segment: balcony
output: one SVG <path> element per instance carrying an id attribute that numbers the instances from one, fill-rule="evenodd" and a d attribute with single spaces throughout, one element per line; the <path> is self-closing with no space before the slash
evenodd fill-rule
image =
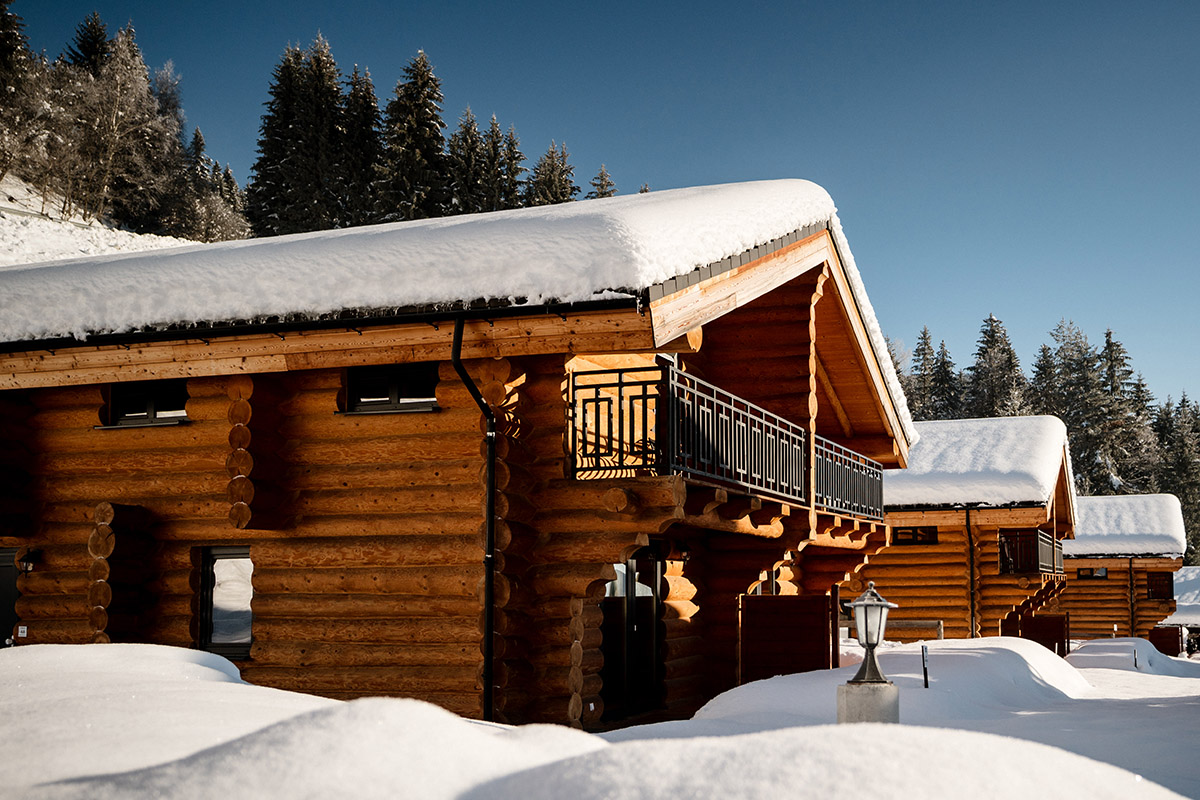
<path id="1" fill-rule="evenodd" d="M 572 477 L 583 479 L 645 475 L 681 475 L 692 482 L 737 490 L 801 506 L 808 505 L 808 433 L 804 428 L 672 366 L 578 372 L 572 373 L 570 446 Z M 875 520 L 882 520 L 882 469 L 879 463 L 822 438 L 814 437 L 816 491 L 811 499 L 817 510 Z"/>
<path id="2" fill-rule="evenodd" d="M 1038 573 L 1063 574 L 1062 543 L 1051 534 L 1041 530 L 1003 531 L 999 532 L 1000 574 L 1023 574 Z"/>

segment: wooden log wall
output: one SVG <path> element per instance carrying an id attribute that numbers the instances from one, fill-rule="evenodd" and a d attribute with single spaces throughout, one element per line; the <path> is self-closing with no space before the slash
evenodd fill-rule
<path id="1" fill-rule="evenodd" d="M 503 553 L 497 617 L 498 651 L 502 654 L 496 670 L 498 716 L 514 722 L 553 722 L 595 728 L 604 713 L 600 672 L 603 664 L 600 603 L 606 583 L 616 577 L 613 564 L 623 561 L 682 515 L 683 481 L 673 478 L 626 478 L 578 482 L 566 478 L 567 359 L 564 355 L 522 358 L 507 381 L 501 410 L 500 469 L 506 483 L 497 511 L 501 522 Z M 609 368 L 616 365 L 599 356 L 576 363 L 582 369 Z M 652 363 L 651 357 L 640 357 L 641 363 Z"/>
<path id="2" fill-rule="evenodd" d="M 470 717 L 482 715 L 478 675 L 481 663 L 483 471 L 481 414 L 449 362 L 441 362 L 436 392 L 439 408 L 435 413 L 337 414 L 344 379 L 341 370 L 320 370 L 256 377 L 254 385 L 236 387 L 229 400 L 229 484 L 248 478 L 247 492 L 229 494 L 230 507 L 220 538 L 231 543 L 250 543 L 253 565 L 253 642 L 250 660 L 242 664 L 243 677 L 252 682 L 339 698 L 382 694 L 416 696 Z M 491 360 L 467 363 L 470 373 L 485 387 L 493 365 Z M 232 445 L 248 442 L 248 458 Z M 270 499 L 260 504 L 264 486 Z"/>
<path id="3" fill-rule="evenodd" d="M 88 617 L 92 630 L 91 642 L 139 641 L 139 633 L 160 606 L 154 593 L 147 590 L 146 585 L 155 573 L 153 561 L 157 546 L 151 535 L 153 518 L 141 507 L 105 502 L 98 503 L 93 512 L 94 528 L 87 542 L 88 555 L 93 559 L 88 569 L 87 601 L 91 607 Z"/>
<path id="4" fill-rule="evenodd" d="M 21 643 L 79 643 L 92 641 L 116 619 L 120 637 L 133 592 L 118 593 L 111 608 L 95 601 L 108 597 L 101 585 L 130 587 L 134 578 L 117 559 L 100 561 L 88 550 L 104 551 L 104 512 L 96 518 L 97 502 L 141 507 L 149 517 L 188 527 L 226 513 L 222 470 L 225 448 L 225 387 L 222 379 L 200 378 L 188 380 L 187 425 L 97 430 L 104 399 L 100 386 L 41 389 L 29 394 L 35 409 L 27 421 L 32 480 L 30 492 L 38 507 L 38 528 L 28 544 L 39 552 L 33 572 L 20 577 L 18 613 L 29 634 Z M 154 616 L 138 620 L 136 640 L 189 646 L 191 551 L 190 543 L 157 544 L 147 566 L 156 590 Z M 144 561 L 141 553 L 129 562 Z"/>
<path id="5" fill-rule="evenodd" d="M 888 600 L 899 605 L 888 614 L 891 620 L 943 620 L 945 638 L 967 638 L 971 637 L 970 624 L 969 595 L 970 587 L 968 547 L 965 527 L 943 527 L 938 530 L 937 544 L 890 545 L 872 557 L 856 578 L 841 584 L 842 597 L 852 599 L 865 591 L 867 581 L 874 581 L 878 592 Z M 895 629 L 887 635 L 898 641 L 912 641 L 937 635 L 932 627 L 932 631 Z"/>
<path id="6" fill-rule="evenodd" d="M 1070 558 L 1065 560 L 1066 590 L 1051 603 L 1054 611 L 1070 614 L 1070 633 L 1073 638 L 1107 638 L 1114 635 L 1122 637 L 1133 636 L 1148 638 L 1150 630 L 1175 611 L 1175 600 L 1150 600 L 1147 578 L 1148 572 L 1175 572 L 1182 564 L 1181 558 Z M 1107 568 L 1107 578 L 1078 578 L 1080 568 L 1094 569 Z"/>

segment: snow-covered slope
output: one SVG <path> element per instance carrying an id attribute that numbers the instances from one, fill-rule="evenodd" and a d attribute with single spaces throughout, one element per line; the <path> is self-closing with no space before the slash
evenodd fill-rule
<path id="1" fill-rule="evenodd" d="M 171 237 L 137 234 L 110 228 L 96 222 L 87 223 L 77 218 L 64 219 L 54 213 L 57 209 L 55 203 L 43 204 L 40 195 L 26 184 L 10 174 L 0 181 L 0 269 L 21 265 L 79 257 L 133 252 L 179 246 L 196 243 Z"/>

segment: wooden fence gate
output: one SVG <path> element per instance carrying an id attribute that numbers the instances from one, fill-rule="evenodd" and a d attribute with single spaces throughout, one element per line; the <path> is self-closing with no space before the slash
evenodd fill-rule
<path id="1" fill-rule="evenodd" d="M 778 675 L 840 666 L 837 626 L 836 586 L 833 595 L 739 595 L 739 628 L 738 683 L 742 684 Z"/>

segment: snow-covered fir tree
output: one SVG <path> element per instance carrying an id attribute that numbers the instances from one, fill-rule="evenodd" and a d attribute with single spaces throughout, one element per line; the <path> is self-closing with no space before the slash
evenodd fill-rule
<path id="1" fill-rule="evenodd" d="M 342 224 L 347 227 L 368 224 L 377 220 L 378 211 L 377 184 L 379 177 L 378 170 L 382 155 L 382 144 L 378 103 L 369 71 L 359 69 L 356 64 L 348 81 L 344 115 L 345 137 L 342 156 L 343 214 Z"/>
<path id="2" fill-rule="evenodd" d="M 479 132 L 476 120 L 469 106 L 460 118 L 458 127 L 447 142 L 447 165 L 450 195 L 449 213 L 474 213 L 487 210 L 487 198 L 488 190 L 485 184 L 487 165 L 487 156 L 484 139 Z"/>
<path id="3" fill-rule="evenodd" d="M 1003 323 L 990 313 L 983 323 L 978 341 L 974 364 L 968 368 L 969 378 L 966 388 L 967 414 L 972 417 L 996 417 L 1022 415 L 1026 409 L 1024 397 L 1026 380 Z"/>
<path id="4" fill-rule="evenodd" d="M 957 419 L 964 417 L 963 377 L 956 367 L 944 340 L 941 340 L 935 357 L 930 385 L 930 393 L 927 419 Z"/>
<path id="5" fill-rule="evenodd" d="M 443 216 L 446 212 L 449 200 L 445 161 L 442 112 L 443 96 L 440 83 L 425 53 L 421 51 L 404 69 L 404 77 L 396 86 L 384 114 L 384 151 L 381 169 L 380 200 L 383 219 L 414 219 Z"/>
<path id="6" fill-rule="evenodd" d="M 291 130 L 298 123 L 299 95 L 304 59 L 302 51 L 290 45 L 273 71 L 258 141 L 258 156 L 252 168 L 250 182 L 246 190 L 246 215 L 256 236 L 270 236 L 306 230 L 303 219 L 294 211 L 296 198 L 289 162 L 294 158 L 294 146 Z"/>
<path id="7" fill-rule="evenodd" d="M 526 179 L 522 177 L 527 170 L 524 165 L 525 156 L 520 149 L 520 144 L 514 126 L 510 126 L 504 137 L 504 141 L 502 161 L 502 209 L 511 209 L 521 207 L 524 201 Z"/>
<path id="8" fill-rule="evenodd" d="M 114 41 L 109 38 L 106 24 L 102 20 L 97 12 L 93 11 L 86 19 L 77 26 L 73 41 L 64 52 L 64 57 L 67 63 L 87 71 L 95 78 L 99 78 L 101 67 L 111 54 Z"/>
<path id="9" fill-rule="evenodd" d="M 525 186 L 525 204 L 530 207 L 557 204 L 572 201 L 581 188 L 574 183 L 573 168 L 570 164 L 566 144 L 558 146 L 552 141 L 548 150 L 536 163 Z"/>
<path id="10" fill-rule="evenodd" d="M 323 230 L 343 226 L 343 201 L 346 196 L 343 161 L 346 149 L 341 74 L 332 55 L 328 41 L 319 34 L 304 55 L 298 90 L 296 123 L 292 131 L 293 146 L 292 159 L 288 164 L 294 184 L 293 201 L 300 204 L 298 212 L 305 221 L 304 230 Z"/>
<path id="11" fill-rule="evenodd" d="M 586 194 L 585 199 L 592 199 L 610 197 L 617 195 L 616 186 L 606 169 L 606 165 L 602 163 L 597 175 L 589 182 L 593 189 Z"/>
<path id="12" fill-rule="evenodd" d="M 917 344 L 912 353 L 910 371 L 904 382 L 904 386 L 910 412 L 914 420 L 927 420 L 932 419 L 934 380 L 936 357 L 928 327 L 924 326 L 919 334 Z"/>

